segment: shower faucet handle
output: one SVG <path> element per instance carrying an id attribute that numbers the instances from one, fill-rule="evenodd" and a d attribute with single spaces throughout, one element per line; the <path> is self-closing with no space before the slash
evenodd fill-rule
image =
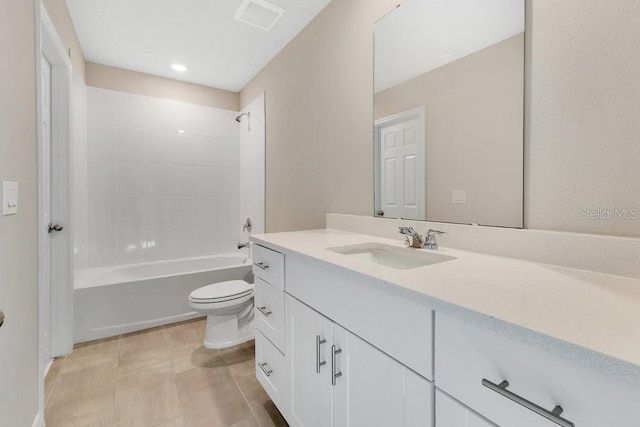
<path id="1" fill-rule="evenodd" d="M 252 223 L 251 218 L 247 218 L 243 226 L 243 231 L 248 231 L 250 234 L 252 230 Z"/>

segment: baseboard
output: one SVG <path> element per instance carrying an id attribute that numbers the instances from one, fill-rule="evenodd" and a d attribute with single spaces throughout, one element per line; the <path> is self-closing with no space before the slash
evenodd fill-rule
<path id="1" fill-rule="evenodd" d="M 36 416 L 34 421 L 32 425 L 32 427 L 44 427 L 45 425 L 44 419 L 44 415 L 42 411 L 39 411 Z"/>

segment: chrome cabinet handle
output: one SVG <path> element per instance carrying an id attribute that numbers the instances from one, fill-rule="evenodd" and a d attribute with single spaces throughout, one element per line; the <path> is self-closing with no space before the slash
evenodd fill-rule
<path id="1" fill-rule="evenodd" d="M 267 270 L 269 267 L 269 265 L 263 262 L 258 262 L 260 263 L 254 263 L 254 265 L 263 270 Z"/>
<path id="2" fill-rule="evenodd" d="M 342 373 L 337 371 L 337 369 L 336 356 L 341 353 L 342 353 L 342 350 L 338 348 L 334 345 L 333 344 L 331 349 L 332 363 L 332 386 L 335 386 L 337 378 L 341 377 Z"/>
<path id="3" fill-rule="evenodd" d="M 0 326 L 1 328 L 4 323 L 5 319 L 5 315 L 3 311 L 1 309 L 0 311 Z"/>
<path id="4" fill-rule="evenodd" d="M 551 411 L 550 411 L 508 390 L 509 382 L 505 380 L 498 384 L 496 384 L 486 379 L 482 379 L 482 385 L 499 394 L 551 421 L 563 427 L 574 427 L 574 423 L 565 419 L 560 416 L 563 412 L 563 408 L 561 406 L 557 406 Z"/>
<path id="5" fill-rule="evenodd" d="M 320 335 L 316 335 L 316 373 L 318 373 L 319 375 L 322 366 L 326 365 L 326 361 L 320 361 L 321 355 L 321 345 L 325 344 L 326 340 L 325 339 L 321 339 Z"/>
<path id="6" fill-rule="evenodd" d="M 268 310 L 266 306 L 261 306 L 263 307 L 257 307 L 257 309 L 266 317 L 268 317 L 273 313 L 269 310 Z"/>
<path id="7" fill-rule="evenodd" d="M 258 363 L 258 365 L 262 370 L 267 377 L 271 377 L 270 376 L 273 372 L 273 371 L 266 362 L 264 363 Z"/>

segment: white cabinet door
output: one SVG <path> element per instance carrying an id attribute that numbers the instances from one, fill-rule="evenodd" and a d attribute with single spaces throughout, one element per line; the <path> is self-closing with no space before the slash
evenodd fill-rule
<path id="1" fill-rule="evenodd" d="M 290 401 L 289 420 L 293 427 L 329 427 L 333 425 L 332 391 L 330 371 L 330 348 L 332 340 L 332 323 L 327 319 L 312 309 L 288 295 L 285 298 L 285 311 L 287 318 L 285 329 L 286 333 L 285 355 L 290 369 Z"/>
<path id="2" fill-rule="evenodd" d="M 436 427 L 497 427 L 495 424 L 483 418 L 459 402 L 455 400 L 441 391 L 436 389 Z M 514 422 L 513 426 L 519 425 Z"/>
<path id="3" fill-rule="evenodd" d="M 389 426 L 400 427 L 431 427 L 432 401 L 432 385 L 426 380 L 405 367 L 395 360 L 338 325 L 334 325 L 334 335 L 332 353 L 339 351 L 335 356 L 335 367 L 330 359 L 332 375 L 336 374 L 334 391 L 335 427 Z"/>

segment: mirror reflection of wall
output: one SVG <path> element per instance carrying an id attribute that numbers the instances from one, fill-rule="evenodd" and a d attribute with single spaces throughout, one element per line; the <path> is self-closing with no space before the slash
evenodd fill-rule
<path id="1" fill-rule="evenodd" d="M 374 100 L 375 138 L 375 212 L 377 216 L 512 227 L 523 227 L 523 132 L 524 102 L 524 0 L 407 0 L 375 25 L 375 96 Z"/>

